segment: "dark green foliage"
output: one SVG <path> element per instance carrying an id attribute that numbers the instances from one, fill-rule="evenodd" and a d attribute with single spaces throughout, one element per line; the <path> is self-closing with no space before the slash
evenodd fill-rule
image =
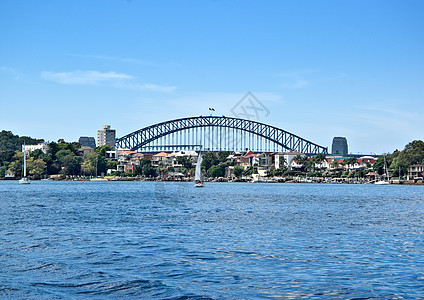
<path id="1" fill-rule="evenodd" d="M 81 166 L 82 158 L 71 154 L 72 155 L 67 155 L 60 158 L 60 162 L 63 168 L 62 167 L 61 173 L 65 175 L 79 175 L 81 172 Z"/>
<path id="2" fill-rule="evenodd" d="M 11 162 L 13 158 L 14 154 L 15 156 L 15 151 L 11 150 L 2 150 L 4 151 L 0 151 L 0 166 L 5 165 Z"/>
<path id="3" fill-rule="evenodd" d="M 110 151 L 114 149 L 110 146 L 108 145 L 104 145 L 96 148 L 96 152 L 101 156 L 105 157 L 106 155 L 106 151 Z"/>
<path id="4" fill-rule="evenodd" d="M 187 156 L 181 156 L 177 157 L 177 162 L 183 166 L 184 168 L 189 169 L 193 167 L 193 165 L 191 157 Z"/>
<path id="5" fill-rule="evenodd" d="M 23 144 L 30 145 L 38 144 L 44 142 L 44 140 L 42 139 L 36 139 L 24 136 L 20 137 L 17 135 L 12 135 L 14 134 L 10 131 L 6 131 L 4 130 L 0 132 L 0 151 L 10 150 L 13 151 L 21 151 L 22 147 Z"/>
<path id="6" fill-rule="evenodd" d="M 149 164 L 150 165 L 144 165 L 142 168 L 142 172 L 144 176 L 151 177 L 157 176 L 156 170 Z"/>
<path id="7" fill-rule="evenodd" d="M 233 172 L 235 177 L 240 177 L 243 173 L 244 169 L 238 166 L 235 166 Z"/>
<path id="8" fill-rule="evenodd" d="M 208 172 L 209 176 L 211 177 L 215 177 L 215 178 L 219 177 L 223 177 L 225 174 L 225 167 L 221 165 L 215 165 L 211 166 Z"/>
<path id="9" fill-rule="evenodd" d="M 207 171 L 213 166 L 216 165 L 218 165 L 220 161 L 218 158 L 217 154 L 214 152 L 206 152 L 206 153 L 202 155 L 202 161 L 201 165 L 204 170 Z"/>
<path id="10" fill-rule="evenodd" d="M 230 154 L 230 152 L 228 151 L 219 151 L 218 154 L 218 158 L 220 162 L 225 162 L 227 158 Z"/>

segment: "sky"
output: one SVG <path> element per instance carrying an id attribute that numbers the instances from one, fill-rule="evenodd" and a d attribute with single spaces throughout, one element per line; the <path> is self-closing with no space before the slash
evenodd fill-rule
<path id="1" fill-rule="evenodd" d="M 413 140 L 424 140 L 423 120 L 424 106 L 424 1 L 358 0 L 352 1 L 260 0 L 155 0 L 54 0 L 1 0 L 0 5 L 0 125 L 0 130 L 8 130 L 15 134 L 52 141 L 77 141 L 80 136 L 97 136 L 97 130 L 107 124 L 117 131 L 119 137 L 153 124 L 173 119 L 209 114 L 209 108 L 215 108 L 215 115 L 243 117 L 239 104 L 252 99 L 263 110 L 250 119 L 280 128 L 331 149 L 332 138 L 338 136 L 347 137 L 350 153 L 387 153 L 402 148 Z"/>

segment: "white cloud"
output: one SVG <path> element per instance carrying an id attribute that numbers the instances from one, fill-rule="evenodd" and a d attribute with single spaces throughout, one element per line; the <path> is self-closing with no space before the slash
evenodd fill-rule
<path id="1" fill-rule="evenodd" d="M 168 93 L 173 91 L 177 88 L 174 86 L 169 86 L 150 83 L 141 83 L 137 82 L 137 78 L 127 74 L 114 72 L 84 71 L 62 72 L 53 72 L 45 71 L 40 74 L 43 79 L 49 80 L 57 83 L 69 85 L 97 85 L 101 84 L 108 85 L 115 88 L 128 89 L 132 90 L 147 91 L 164 92 Z"/>
<path id="2" fill-rule="evenodd" d="M 93 85 L 98 84 L 104 82 L 113 82 L 131 79 L 133 78 L 132 76 L 125 74 L 113 72 L 84 71 L 62 72 L 57 73 L 45 71 L 41 73 L 42 78 L 59 83 L 63 84 L 72 85 Z"/>
<path id="3" fill-rule="evenodd" d="M 299 89 L 304 87 L 308 85 L 310 80 L 306 80 L 305 77 L 309 76 L 314 73 L 318 73 L 318 70 L 312 70 L 306 69 L 304 70 L 299 70 L 291 72 L 283 72 L 276 75 L 281 78 L 282 82 L 281 87 L 285 88 L 286 89 Z"/>
<path id="4" fill-rule="evenodd" d="M 115 86 L 121 88 L 138 90 L 143 91 L 150 91 L 163 92 L 170 93 L 168 92 L 172 92 L 177 89 L 176 88 L 175 86 L 168 86 L 155 84 L 147 83 L 142 84 L 134 83 L 120 83 Z"/>
<path id="5" fill-rule="evenodd" d="M 139 59 L 133 58 L 118 57 L 101 55 L 90 55 L 70 54 L 65 54 L 67 55 L 77 57 L 88 58 L 92 58 L 100 60 L 106 60 L 110 61 L 126 63 L 135 64 L 153 67 L 157 67 L 159 65 L 158 64 L 152 61 Z"/>
<path id="6" fill-rule="evenodd" d="M 8 74 L 13 76 L 15 80 L 21 79 L 20 78 L 20 74 L 19 76 L 18 70 L 17 72 L 14 68 L 3 66 L 1 66 L 0 69 L 0 71 Z"/>

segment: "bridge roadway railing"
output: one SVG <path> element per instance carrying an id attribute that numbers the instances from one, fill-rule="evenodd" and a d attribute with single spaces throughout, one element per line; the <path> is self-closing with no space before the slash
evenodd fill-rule
<path id="1" fill-rule="evenodd" d="M 115 144 L 116 148 L 124 148 L 134 150 L 139 149 L 158 139 L 170 134 L 181 131 L 193 128 L 212 127 L 231 128 L 251 133 L 266 139 L 280 146 L 284 149 L 291 151 L 296 151 L 310 155 L 321 153 L 328 154 L 328 149 L 284 130 L 279 128 L 255 121 L 223 116 L 201 116 L 199 117 L 191 117 L 167 121 L 149 126 L 133 132 L 117 139 Z"/>

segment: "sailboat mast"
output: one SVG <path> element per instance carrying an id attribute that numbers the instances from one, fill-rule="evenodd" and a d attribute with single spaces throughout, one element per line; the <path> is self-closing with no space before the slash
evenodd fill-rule
<path id="1" fill-rule="evenodd" d="M 26 177 L 26 149 L 25 144 L 24 142 L 23 149 L 23 156 L 24 154 L 23 159 L 24 157 L 23 161 L 24 165 L 23 163 L 23 177 Z"/>

